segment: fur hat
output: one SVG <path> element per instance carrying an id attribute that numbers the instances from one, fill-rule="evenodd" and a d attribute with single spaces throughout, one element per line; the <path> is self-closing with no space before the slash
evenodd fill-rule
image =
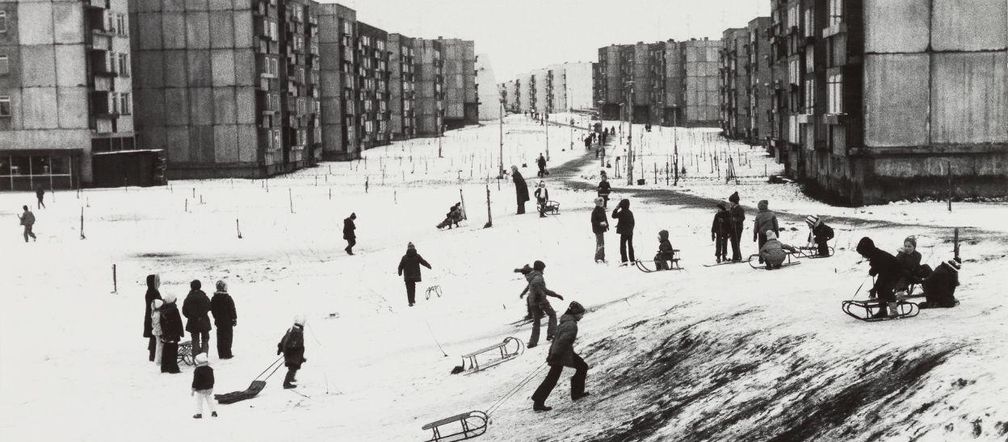
<path id="1" fill-rule="evenodd" d="M 917 241 L 915 237 L 913 236 L 909 236 L 904 240 L 904 244 L 908 242 L 912 244 L 915 249 L 916 249 L 917 245 Z"/>
<path id="2" fill-rule="evenodd" d="M 576 301 L 572 301 L 569 306 L 567 310 L 568 314 L 578 315 L 582 315 L 587 311 L 581 304 Z"/>
<path id="3" fill-rule="evenodd" d="M 729 197 L 729 201 L 732 203 L 737 204 L 740 202 L 740 198 L 737 191 L 736 191 Z"/>
<path id="4" fill-rule="evenodd" d="M 305 315 L 301 314 L 299 314 L 294 317 L 294 324 L 297 325 L 303 326 L 305 324 L 306 320 Z"/>
<path id="5" fill-rule="evenodd" d="M 196 366 L 205 366 L 209 364 L 208 358 L 206 353 L 199 353 L 194 356 L 194 359 Z"/>
<path id="6" fill-rule="evenodd" d="M 222 280 L 218 280 L 216 283 L 216 291 L 219 292 L 223 293 L 227 293 L 227 283 Z"/>
<path id="7" fill-rule="evenodd" d="M 811 229 L 811 227 L 815 227 L 818 223 L 819 221 L 819 217 L 815 215 L 810 215 L 805 218 L 806 225 L 807 224 Z"/>
<path id="8" fill-rule="evenodd" d="M 958 272 L 961 268 L 961 259 L 959 258 L 954 258 L 945 262 L 953 271 Z"/>
<path id="9" fill-rule="evenodd" d="M 545 268 L 545 263 L 539 260 L 535 260 L 533 264 L 533 270 L 542 272 Z"/>
<path id="10" fill-rule="evenodd" d="M 177 299 L 176 295 L 171 293 L 167 293 L 163 295 L 162 296 L 163 302 L 166 304 L 170 304 L 175 302 Z"/>
<path id="11" fill-rule="evenodd" d="M 777 239 L 776 231 L 775 233 L 774 230 L 767 230 L 765 233 L 767 240 L 776 239 Z"/>
<path id="12" fill-rule="evenodd" d="M 198 280 L 193 280 L 192 282 L 191 280 L 190 286 L 191 290 L 197 290 L 201 289 L 201 282 Z"/>
<path id="13" fill-rule="evenodd" d="M 759 210 L 767 210 L 768 208 L 768 201 L 766 200 L 761 200 L 758 202 L 758 206 L 757 206 Z"/>
<path id="14" fill-rule="evenodd" d="M 152 302 L 152 308 L 156 310 L 161 308 L 164 303 L 165 302 L 161 299 L 154 299 Z"/>
<path id="15" fill-rule="evenodd" d="M 596 197 L 594 200 L 594 202 L 596 205 L 600 205 L 604 204 L 605 201 L 604 198 L 600 197 Z"/>

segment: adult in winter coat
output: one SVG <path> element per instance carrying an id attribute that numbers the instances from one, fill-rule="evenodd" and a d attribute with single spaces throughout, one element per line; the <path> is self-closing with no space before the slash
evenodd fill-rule
<path id="1" fill-rule="evenodd" d="M 540 334 L 540 320 L 544 314 L 548 316 L 547 335 L 547 340 L 552 340 L 555 332 L 556 324 L 556 314 L 548 301 L 548 297 L 555 297 L 563 301 L 562 296 L 548 289 L 546 286 L 543 275 L 545 264 L 538 260 L 533 263 L 533 271 L 529 273 L 525 276 L 529 284 L 529 293 L 533 310 L 533 325 L 529 342 L 526 348 L 533 348 L 537 346 Z"/>
<path id="2" fill-rule="evenodd" d="M 772 231 L 776 234 L 779 230 L 778 222 L 774 213 L 768 209 L 768 200 L 762 200 L 758 202 L 758 212 L 754 220 L 753 242 L 758 241 L 758 249 L 761 249 L 767 240 L 765 232 Z M 762 256 L 759 262 L 763 262 Z"/>
<path id="3" fill-rule="evenodd" d="M 657 270 L 668 270 L 672 268 L 671 266 L 674 258 L 674 250 L 669 240 L 669 232 L 666 230 L 661 230 L 658 235 L 659 243 L 659 247 L 654 259 Z"/>
<path id="4" fill-rule="evenodd" d="M 285 334 L 278 344 L 277 349 L 277 355 L 283 354 L 286 366 L 288 370 L 283 382 L 283 388 L 288 389 L 297 388 L 295 376 L 302 364 L 307 361 L 304 357 L 305 347 L 304 348 L 303 329 L 305 322 L 304 316 L 299 315 L 294 320 L 294 324 Z"/>
<path id="5" fill-rule="evenodd" d="M 716 260 L 719 264 L 724 261 L 728 261 L 727 254 L 727 248 L 732 228 L 729 214 L 726 203 L 722 202 L 717 204 L 718 211 L 715 215 L 712 223 L 711 234 L 712 241 L 715 241 L 715 254 Z"/>
<path id="6" fill-rule="evenodd" d="M 404 277 L 407 293 L 408 302 L 410 307 L 414 306 L 415 298 L 416 283 L 421 281 L 421 275 L 420 264 L 431 270 L 431 265 L 420 255 L 417 252 L 414 243 L 408 243 L 406 254 L 401 259 L 398 268 L 398 274 Z"/>
<path id="7" fill-rule="evenodd" d="M 178 343 L 184 335 L 182 320 L 177 307 L 175 294 L 164 294 L 160 321 L 163 345 L 161 363 L 161 373 L 179 373 L 180 371 L 177 363 L 178 355 Z"/>
<path id="8" fill-rule="evenodd" d="M 187 319 L 185 330 L 191 334 L 192 350 L 192 356 L 201 353 L 209 352 L 209 332 L 211 328 L 211 323 L 208 315 L 211 308 L 210 298 L 201 289 L 201 284 L 199 280 L 193 280 L 190 284 L 191 290 L 183 302 L 182 313 Z"/>
<path id="9" fill-rule="evenodd" d="M 32 230 L 34 224 L 36 220 L 34 215 L 25 204 L 23 207 L 23 213 L 19 217 L 20 223 L 23 227 L 23 236 L 26 243 L 28 242 L 28 238 L 31 237 L 33 241 L 37 241 L 36 237 Z"/>
<path id="10" fill-rule="evenodd" d="M 606 208 L 610 193 L 611 193 L 611 186 L 607 179 L 607 174 L 603 171 L 601 174 L 601 180 L 598 185 L 597 192 L 598 196 L 603 199 L 603 208 Z"/>
<path id="11" fill-rule="evenodd" d="M 537 186 L 537 188 L 534 193 L 537 200 L 537 206 L 539 210 L 539 214 L 541 218 L 546 217 L 545 213 L 549 200 L 549 193 L 544 182 L 540 181 Z"/>
<path id="12" fill-rule="evenodd" d="M 605 262 L 604 232 L 608 231 L 608 224 L 606 216 L 606 212 L 604 206 L 606 201 L 601 197 L 595 199 L 595 207 L 592 212 L 591 217 L 591 222 L 592 230 L 595 236 L 596 241 L 595 262 Z"/>
<path id="13" fill-rule="evenodd" d="M 828 226 L 817 216 L 813 215 L 806 216 L 806 222 L 810 229 L 809 238 L 809 244 L 816 244 L 818 255 L 825 257 L 830 255 L 828 241 L 834 238 L 834 230 Z"/>
<path id="14" fill-rule="evenodd" d="M 148 338 L 148 344 L 149 360 L 152 362 L 157 362 L 155 355 L 157 339 L 152 333 L 152 313 L 151 309 L 152 303 L 155 299 L 162 299 L 158 290 L 160 285 L 160 281 L 159 276 L 155 274 L 151 274 L 146 276 L 146 281 L 147 289 L 145 295 L 145 313 L 143 327 L 143 336 Z"/>
<path id="15" fill-rule="evenodd" d="M 237 323 L 237 317 L 235 305 L 233 299 L 229 294 L 227 285 L 224 281 L 220 280 L 216 282 L 216 289 L 213 296 L 210 301 L 211 312 L 214 318 L 214 324 L 216 328 L 217 346 L 218 357 L 221 359 L 228 359 L 232 358 L 233 329 Z"/>
<path id="16" fill-rule="evenodd" d="M 161 308 L 163 305 L 163 301 L 159 298 L 154 298 L 150 305 L 151 314 L 149 316 L 151 323 L 151 332 L 152 338 L 156 341 L 155 346 L 154 356 L 151 361 L 160 367 L 163 350 L 161 319 Z"/>
<path id="17" fill-rule="evenodd" d="M 955 307 L 958 303 L 954 295 L 956 288 L 959 284 L 958 273 L 961 267 L 961 262 L 958 257 L 942 263 L 926 278 L 922 284 L 926 301 L 918 304 L 919 308 L 948 308 Z"/>
<path id="18" fill-rule="evenodd" d="M 760 249 L 759 254 L 761 262 L 765 262 L 765 268 L 768 270 L 778 269 L 782 267 L 783 262 L 786 258 L 789 252 L 796 252 L 795 248 L 779 241 L 775 232 L 771 230 L 764 231 L 766 240 Z"/>
<path id="19" fill-rule="evenodd" d="M 348 218 L 344 219 L 343 238 L 346 240 L 348 244 L 344 250 L 350 255 L 354 255 L 352 250 L 356 243 L 355 225 L 356 213 L 352 213 Z"/>
<path id="20" fill-rule="evenodd" d="M 546 170 L 546 166 L 547 162 L 545 158 L 541 152 L 537 161 L 537 165 L 539 170 L 538 173 L 538 177 L 541 178 L 549 174 Z"/>
<path id="21" fill-rule="evenodd" d="M 512 165 L 511 167 L 512 173 L 512 179 L 515 186 L 517 205 L 517 214 L 525 214 L 525 202 L 529 201 L 529 194 L 527 184 L 516 166 Z"/>
<path id="22" fill-rule="evenodd" d="M 624 198 L 613 211 L 611 217 L 617 220 L 616 232 L 620 235 L 620 251 L 622 264 L 628 264 L 628 248 L 629 250 L 629 262 L 635 261 L 633 245 L 633 231 L 635 223 L 633 214 L 630 210 L 630 201 Z"/>
<path id="23" fill-rule="evenodd" d="M 740 262 L 742 259 L 740 247 L 741 235 L 744 228 L 743 224 L 745 219 L 745 210 L 739 205 L 740 197 L 736 191 L 728 198 L 731 205 L 729 209 L 729 216 L 731 228 L 731 232 L 730 241 L 733 255 L 732 262 Z"/>
<path id="24" fill-rule="evenodd" d="M 577 322 L 582 319 L 586 309 L 577 302 L 572 302 L 567 310 L 561 318 L 556 336 L 551 345 L 547 358 L 550 369 L 546 377 L 533 394 L 533 411 L 548 411 L 552 409 L 544 404 L 559 379 L 564 367 L 570 367 L 576 370 L 574 375 L 571 379 L 571 398 L 574 402 L 590 394 L 585 391 L 585 386 L 588 364 L 573 350 L 573 343 L 577 340 L 578 328 Z"/>
<path id="25" fill-rule="evenodd" d="M 876 297 L 881 301 L 880 309 L 874 317 L 879 318 L 888 317 L 887 309 L 892 310 L 892 314 L 896 314 L 896 301 L 893 290 L 896 283 L 902 273 L 899 261 L 892 255 L 876 247 L 873 241 L 869 237 L 864 237 L 858 243 L 856 250 L 860 255 L 869 260 L 869 275 L 877 276 L 874 286 L 869 292 L 871 297 Z"/>

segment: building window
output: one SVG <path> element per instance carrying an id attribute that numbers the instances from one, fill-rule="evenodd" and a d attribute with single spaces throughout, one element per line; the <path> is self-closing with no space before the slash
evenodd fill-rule
<path id="1" fill-rule="evenodd" d="M 128 29 L 126 21 L 126 14 L 118 14 L 116 18 L 116 31 L 119 36 L 124 36 L 124 37 L 128 35 Z"/>
<path id="2" fill-rule="evenodd" d="M 0 55 L 0 75 L 4 75 L 9 74 L 9 59 L 7 55 Z"/>
<path id="3" fill-rule="evenodd" d="M 130 77 L 130 67 L 128 58 L 128 54 L 118 54 L 118 58 L 119 72 L 122 77 Z"/>
<path id="4" fill-rule="evenodd" d="M 815 80 L 806 80 L 805 85 L 805 113 L 810 115 L 814 114 L 815 96 Z"/>
<path id="5" fill-rule="evenodd" d="M 11 117 L 11 100 L 10 96 L 0 96 L 0 117 Z"/>
<path id="6" fill-rule="evenodd" d="M 6 11 L 0 11 L 0 33 L 6 33 L 7 31 L 7 18 Z"/>
<path id="7" fill-rule="evenodd" d="M 829 105 L 828 113 L 833 114 L 839 114 L 843 112 L 842 107 L 842 96 L 843 74 L 840 73 L 829 75 L 828 82 L 828 107 Z"/>
<path id="8" fill-rule="evenodd" d="M 815 33 L 812 10 L 807 8 L 804 12 L 804 22 L 805 28 L 804 37 L 814 37 Z"/>
<path id="9" fill-rule="evenodd" d="M 127 93 L 123 93 L 119 95 L 120 103 L 120 109 L 122 115 L 131 115 L 131 94 Z"/>
<path id="10" fill-rule="evenodd" d="M 830 17 L 829 22 L 830 26 L 839 25 L 843 20 L 842 11 L 843 13 L 843 0 L 829 0 L 829 11 Z"/>

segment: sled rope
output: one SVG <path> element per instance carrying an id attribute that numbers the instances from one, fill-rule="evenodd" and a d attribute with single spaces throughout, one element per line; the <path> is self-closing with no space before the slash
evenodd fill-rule
<path id="1" fill-rule="evenodd" d="M 534 379 L 535 375 L 547 364 L 544 362 L 529 373 L 525 378 L 497 400 L 486 410 L 486 414 L 489 416 L 494 412 L 516 393 Z"/>
<path id="2" fill-rule="evenodd" d="M 278 363 L 283 359 L 283 356 L 280 356 L 258 375 L 253 379 L 257 380 L 263 376 L 263 375 L 272 368 L 274 369 L 262 380 L 264 381 L 268 379 L 283 365 Z"/>

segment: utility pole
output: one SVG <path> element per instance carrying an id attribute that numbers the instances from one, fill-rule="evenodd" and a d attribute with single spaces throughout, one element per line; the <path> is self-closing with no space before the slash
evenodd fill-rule
<path id="1" fill-rule="evenodd" d="M 546 144 L 545 149 L 547 163 L 550 159 L 549 148 L 549 140 L 548 133 L 549 123 L 548 114 L 543 116 L 545 128 L 545 136 Z"/>
<path id="2" fill-rule="evenodd" d="M 436 124 L 438 124 L 438 157 L 443 159 L 442 154 L 442 141 L 441 139 L 443 135 L 443 127 L 441 122 L 440 121 Z"/>
<path id="3" fill-rule="evenodd" d="M 504 107 L 504 103 L 503 98 L 500 102 L 499 130 L 500 149 L 499 154 L 499 174 L 498 179 L 502 179 L 504 175 L 503 156 L 503 123 Z"/>
<path id="4" fill-rule="evenodd" d="M 628 185 L 633 185 L 633 159 L 632 136 L 632 119 L 633 107 L 634 91 L 633 87 L 634 85 L 633 81 L 629 81 L 629 97 L 627 109 L 628 123 L 627 155 L 627 175 Z"/>
<path id="5" fill-rule="evenodd" d="M 678 160 L 677 135 L 677 112 L 673 109 L 674 131 L 674 159 L 673 163 L 674 167 L 674 186 L 678 186 L 679 172 Z"/>

